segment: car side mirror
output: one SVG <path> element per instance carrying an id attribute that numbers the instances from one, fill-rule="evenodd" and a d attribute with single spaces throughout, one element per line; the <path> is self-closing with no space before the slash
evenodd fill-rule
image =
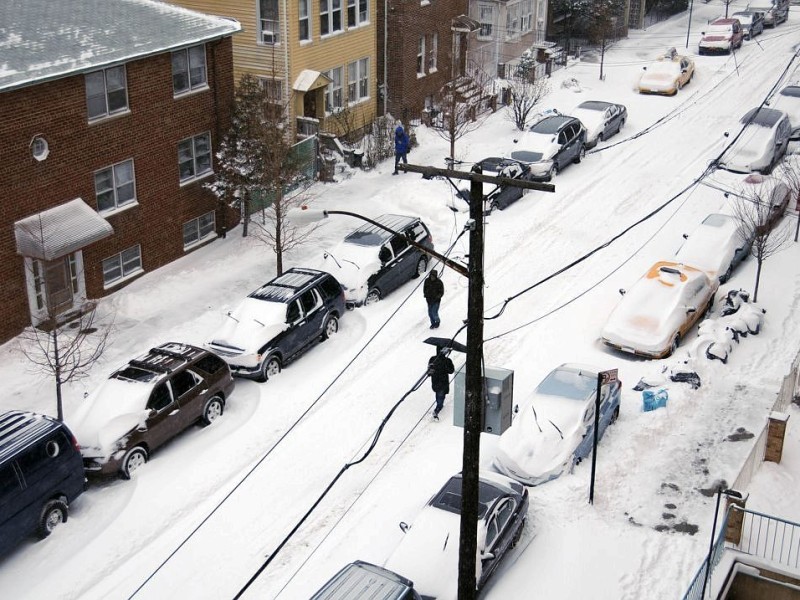
<path id="1" fill-rule="evenodd" d="M 481 555 L 481 559 L 482 561 L 487 560 L 493 560 L 495 557 L 494 553 L 490 552 L 488 552 Z"/>
<path id="2" fill-rule="evenodd" d="M 84 399 L 88 397 L 89 396 L 89 392 L 88 391 L 84 391 L 83 396 Z"/>
<path id="3" fill-rule="evenodd" d="M 519 412 L 519 406 L 517 403 L 514 407 L 514 411 L 513 409 L 514 414 L 518 414 Z"/>
<path id="4" fill-rule="evenodd" d="M 701 31 L 701 35 L 704 36 L 705 36 L 705 32 L 703 31 Z"/>
<path id="5" fill-rule="evenodd" d="M 518 143 L 518 139 L 516 137 L 514 140 L 513 138 L 513 143 Z"/>
<path id="6" fill-rule="evenodd" d="M 687 314 L 691 314 L 696 312 L 696 307 L 691 306 L 687 306 L 689 307 L 686 307 L 686 312 Z"/>
<path id="7" fill-rule="evenodd" d="M 622 288 L 620 288 L 619 291 L 620 295 L 624 296 L 626 292 L 626 290 Z"/>
<path id="8" fill-rule="evenodd" d="M 410 527 L 409 526 L 406 522 L 402 522 L 402 520 L 399 524 L 400 529 L 405 533 L 409 530 Z"/>
<path id="9" fill-rule="evenodd" d="M 688 239 L 689 235 L 685 233 L 681 236 L 685 239 Z"/>
<path id="10" fill-rule="evenodd" d="M 723 135 L 727 138 L 730 135 L 729 132 L 725 131 Z"/>
<path id="11" fill-rule="evenodd" d="M 646 65 L 645 67 L 642 67 L 642 68 L 645 72 L 647 69 Z"/>

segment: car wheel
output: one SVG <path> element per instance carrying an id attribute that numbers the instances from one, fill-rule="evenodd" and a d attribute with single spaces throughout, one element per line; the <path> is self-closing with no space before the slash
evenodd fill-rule
<path id="1" fill-rule="evenodd" d="M 262 364 L 260 372 L 261 375 L 259 379 L 260 381 L 264 382 L 280 373 L 281 367 L 280 359 L 276 356 L 272 355 Z"/>
<path id="2" fill-rule="evenodd" d="M 122 461 L 121 468 L 121 474 L 124 479 L 131 479 L 132 475 L 147 462 L 148 458 L 147 452 L 142 446 L 137 446 L 127 451 Z"/>
<path id="3" fill-rule="evenodd" d="M 614 410 L 611 417 L 610 422 L 610 424 L 614 424 L 617 420 L 619 416 L 619 406 L 616 406 Z"/>
<path id="4" fill-rule="evenodd" d="M 376 288 L 374 288 L 369 291 L 365 300 L 365 305 L 369 305 L 377 303 L 381 297 L 380 291 Z"/>
<path id="5" fill-rule="evenodd" d="M 522 536 L 523 530 L 527 519 L 523 519 L 514 534 L 511 540 L 510 544 L 510 548 L 515 548 L 518 544 Z"/>
<path id="6" fill-rule="evenodd" d="M 326 319 L 323 326 L 323 330 L 322 339 L 325 340 L 329 339 L 330 337 L 338 332 L 339 323 L 338 318 L 334 315 L 329 315 Z"/>
<path id="7" fill-rule="evenodd" d="M 546 181 L 551 181 L 558 173 L 558 166 L 557 162 L 554 161 L 547 175 Z"/>
<path id="8" fill-rule="evenodd" d="M 617 131 L 619 133 L 621 130 L 625 125 L 625 119 L 621 119 L 620 122 L 620 124 Z"/>
<path id="9" fill-rule="evenodd" d="M 214 396 L 205 403 L 202 415 L 202 421 L 205 425 L 209 425 L 222 415 L 224 410 L 224 401 L 218 396 Z"/>
<path id="10" fill-rule="evenodd" d="M 581 145 L 581 147 L 574 161 L 576 163 L 574 164 L 578 164 L 582 161 L 586 154 L 586 150 L 585 145 Z"/>
<path id="11" fill-rule="evenodd" d="M 426 273 L 428 264 L 428 261 L 426 257 L 421 257 L 418 262 L 414 276 L 414 278 L 418 278 Z"/>
<path id="12" fill-rule="evenodd" d="M 604 137 L 603 132 L 602 132 L 598 134 L 597 140 L 595 144 L 595 146 L 604 141 Z"/>
<path id="13" fill-rule="evenodd" d="M 732 265 L 730 265 L 726 271 L 720 278 L 720 283 L 723 284 L 727 282 L 730 278 L 732 274 Z"/>
<path id="14" fill-rule="evenodd" d="M 667 356 L 670 356 L 674 354 L 677 350 L 679 346 L 680 342 L 680 335 L 676 334 L 671 345 L 668 353 Z"/>
<path id="15" fill-rule="evenodd" d="M 43 508 L 38 522 L 37 533 L 41 540 L 49 536 L 57 526 L 66 521 L 68 516 L 68 509 L 67 505 L 64 501 L 60 500 L 51 500 L 46 503 Z"/>

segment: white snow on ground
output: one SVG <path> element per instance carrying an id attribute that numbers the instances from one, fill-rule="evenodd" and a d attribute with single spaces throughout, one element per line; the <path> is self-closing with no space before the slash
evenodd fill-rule
<path id="1" fill-rule="evenodd" d="M 488 584 L 485 599 L 584 598 L 624 600 L 680 598 L 707 550 L 715 500 L 698 492 L 735 479 L 751 443 L 725 441 L 739 427 L 758 434 L 797 349 L 800 301 L 800 246 L 792 244 L 765 263 L 758 300 L 767 311 L 761 334 L 743 339 L 725 366 L 716 361 L 701 364 L 702 388 L 670 383 L 667 408 L 642 413 L 641 394 L 630 389 L 641 377 L 658 378 L 662 368 L 685 356 L 692 334 L 674 358 L 651 362 L 613 353 L 597 342 L 600 330 L 619 299 L 618 288 L 629 288 L 653 262 L 673 256 L 683 239 L 708 213 L 733 210 L 720 191 L 699 185 L 591 259 L 510 302 L 500 318 L 485 321 L 485 362 L 515 370 L 515 396 L 520 402 L 553 367 L 568 361 L 618 369 L 624 385 L 620 419 L 604 435 L 598 453 L 595 504 L 588 505 L 589 462 L 530 492 L 532 504 L 522 542 Z M 265 384 L 240 380 L 223 417 L 208 428 L 190 430 L 155 453 L 134 480 L 96 483 L 74 503 L 69 521 L 45 542 L 28 541 L 0 560 L 0 589 L 5 598 L 229 598 L 235 595 L 305 515 L 345 463 L 361 455 L 384 417 L 424 373 L 432 349 L 419 279 L 376 304 L 345 314 L 339 332 Z M 503 301 L 604 242 L 690 185 L 721 150 L 743 112 L 759 104 L 782 74 L 796 48 L 800 10 L 792 6 L 789 22 L 749 42 L 733 57 L 697 57 L 695 79 L 675 97 L 642 96 L 632 91 L 642 67 L 671 46 L 684 49 L 687 14 L 631 35 L 607 51 L 602 82 L 598 63 L 580 62 L 555 73 L 544 106 L 567 110 L 584 99 L 611 100 L 627 105 L 629 117 L 623 132 L 556 177 L 556 193 L 529 192 L 516 204 L 487 218 L 485 259 L 487 315 L 495 315 Z M 346 471 L 246 593 L 249 598 L 305 599 L 346 563 L 358 558 L 382 565 L 402 538 L 398 521 L 412 521 L 423 504 L 461 465 L 461 429 L 451 426 L 452 395 L 438 424 L 429 419 L 434 396 L 427 381 L 395 410 L 369 458 Z M 112 342 L 88 378 L 65 388 L 66 423 L 80 410 L 84 392 L 97 388 L 112 370 L 156 344 L 172 340 L 202 345 L 247 294 L 276 274 L 272 252 L 233 229 L 227 236 L 139 280 L 100 302 L 101 313 L 115 321 Z M 411 173 L 391 177 L 392 163 L 334 185 L 318 185 L 314 207 L 354 211 L 372 217 L 385 213 L 420 215 L 430 228 L 437 250 L 446 250 L 462 229 L 467 215 L 449 210 L 453 190 L 446 181 L 426 181 Z M 0 347 L 1 409 L 24 408 L 55 414 L 53 383 L 30 369 L 14 340 Z M 797 506 L 783 490 L 796 490 L 798 441 L 790 418 L 786 463 L 765 466 L 753 484 L 750 507 L 798 521 Z M 456 145 L 458 159 L 508 155 L 514 148 L 512 124 L 501 111 Z M 318 239 L 290 254 L 287 265 L 311 265 L 361 222 L 331 216 L 316 233 Z M 446 269 L 440 335 L 454 335 L 466 315 L 467 281 Z M 444 166 L 445 141 L 421 127 L 411 162 Z M 694 7 L 691 53 L 706 21 L 724 12 L 724 4 L 714 0 Z M 748 258 L 721 290 L 754 287 L 755 262 Z M 488 469 L 498 438 L 483 435 L 481 464 Z M 455 243 L 453 258 L 468 253 L 467 236 Z M 561 88 L 564 78 L 576 78 L 580 87 Z M 698 531 L 693 535 L 672 530 L 675 523 Z M 794 211 L 783 222 L 794 227 Z"/>

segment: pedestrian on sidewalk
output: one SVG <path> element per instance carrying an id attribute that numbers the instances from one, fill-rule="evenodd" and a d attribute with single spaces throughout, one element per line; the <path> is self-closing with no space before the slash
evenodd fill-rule
<path id="1" fill-rule="evenodd" d="M 445 398 L 450 391 L 449 384 L 449 377 L 454 371 L 454 366 L 451 360 L 446 354 L 447 350 L 441 347 L 434 356 L 429 359 L 428 368 L 428 373 L 431 379 L 432 388 L 435 394 L 435 407 L 433 413 L 433 418 L 438 421 L 438 415 L 442 409 Z"/>
<path id="2" fill-rule="evenodd" d="M 433 268 L 425 281 L 423 287 L 423 294 L 428 306 L 428 314 L 430 321 L 430 329 L 438 328 L 440 324 L 440 320 L 438 312 L 441 299 L 444 293 L 444 288 L 442 280 L 438 276 L 438 272 Z"/>
<path id="3" fill-rule="evenodd" d="M 409 138 L 402 125 L 399 121 L 395 131 L 394 141 L 395 147 L 395 166 L 393 175 L 398 175 L 398 166 L 401 159 L 407 165 L 407 154 L 409 150 Z"/>

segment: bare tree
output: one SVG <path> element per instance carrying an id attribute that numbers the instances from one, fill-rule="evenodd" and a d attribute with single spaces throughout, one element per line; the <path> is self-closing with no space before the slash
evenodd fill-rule
<path id="1" fill-rule="evenodd" d="M 277 261 L 277 274 L 283 274 L 283 257 L 285 253 L 302 244 L 313 231 L 313 227 L 299 228 L 284 216 L 290 209 L 308 203 L 307 191 L 313 183 L 314 152 L 304 152 L 289 140 L 290 127 L 287 122 L 289 100 L 270 93 L 258 79 L 248 74 L 240 79 L 235 95 L 232 125 L 222 142 L 218 154 L 218 168 L 215 181 L 207 186 L 219 197 L 242 208 L 243 236 L 248 234 L 247 224 L 251 222 L 254 227 L 254 236 L 268 244 L 275 253 Z M 253 215 L 259 215 L 260 219 L 252 219 Z"/>
<path id="2" fill-rule="evenodd" d="M 471 76 L 458 76 L 446 83 L 434 97 L 434 106 L 439 112 L 439 117 L 434 123 L 434 130 L 440 137 L 449 142 L 449 155 L 451 160 L 455 158 L 455 144 L 461 138 L 480 127 L 489 114 L 483 105 L 487 99 L 486 89 L 488 85 L 488 77 L 481 71 L 474 69 Z"/>
<path id="3" fill-rule="evenodd" d="M 604 58 L 605 52 L 610 43 L 616 38 L 617 23 L 623 19 L 625 5 L 619 0 L 595 0 L 586 5 L 587 21 L 587 32 L 589 41 L 600 46 L 600 80 L 604 80 Z"/>
<path id="4" fill-rule="evenodd" d="M 550 91 L 548 80 L 544 78 L 534 78 L 533 72 L 527 72 L 523 71 L 508 79 L 508 89 L 511 110 L 508 117 L 514 123 L 518 130 L 523 131 L 530 116 L 535 107 Z"/>
<path id="5" fill-rule="evenodd" d="M 791 190 L 790 205 L 796 208 L 800 208 L 800 162 L 797 155 L 786 156 L 781 164 L 779 177 L 784 180 Z M 796 222 L 794 241 L 797 242 L 800 235 L 800 213 Z"/>
<path id="6" fill-rule="evenodd" d="M 757 301 L 760 278 L 764 261 L 781 250 L 790 239 L 791 233 L 788 227 L 782 226 L 781 221 L 783 216 L 781 199 L 775 197 L 779 188 L 773 186 L 763 185 L 761 187 L 737 197 L 734 206 L 734 213 L 737 219 L 739 232 L 743 239 L 752 239 L 750 254 L 757 260 L 757 267 L 753 302 Z"/>

